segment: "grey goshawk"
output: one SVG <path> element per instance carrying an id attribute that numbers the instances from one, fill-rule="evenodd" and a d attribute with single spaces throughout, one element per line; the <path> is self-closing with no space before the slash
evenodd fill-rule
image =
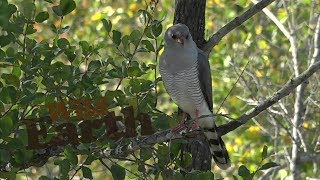
<path id="1" fill-rule="evenodd" d="M 172 99 L 185 113 L 189 114 L 191 118 L 195 120 L 192 129 L 200 127 L 205 129 L 205 135 L 209 142 L 212 155 L 217 165 L 222 169 L 227 169 L 230 165 L 230 160 L 224 143 L 220 136 L 217 134 L 215 120 L 212 114 L 212 88 L 211 75 L 209 63 L 205 56 L 203 55 L 201 50 L 199 50 L 194 42 L 187 26 L 183 24 L 175 24 L 166 30 L 164 40 L 165 44 L 165 48 L 160 58 L 159 70 L 166 89 Z M 185 128 L 184 119 L 177 127 L 172 129 L 173 132 L 177 132 Z M 203 118 L 198 118 L 205 115 L 210 115 Z"/>

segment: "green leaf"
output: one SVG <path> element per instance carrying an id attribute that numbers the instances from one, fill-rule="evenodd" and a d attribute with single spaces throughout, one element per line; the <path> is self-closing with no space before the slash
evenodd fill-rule
<path id="1" fill-rule="evenodd" d="M 68 40 L 64 38 L 60 38 L 59 40 L 58 38 L 57 44 L 60 49 L 64 49 L 68 48 L 68 47 L 70 44 Z"/>
<path id="2" fill-rule="evenodd" d="M 0 162 L 6 162 L 10 161 L 11 157 L 10 158 L 10 153 L 8 151 L 4 149 L 0 149 Z"/>
<path id="3" fill-rule="evenodd" d="M 1 78 L 5 80 L 6 84 L 15 86 L 17 88 L 21 87 L 20 86 L 20 80 L 17 76 L 10 74 L 2 74 Z"/>
<path id="4" fill-rule="evenodd" d="M 66 159 L 61 160 L 58 164 L 59 164 L 60 173 L 62 178 L 60 179 L 67 179 L 69 171 L 70 171 L 70 162 Z"/>
<path id="5" fill-rule="evenodd" d="M 48 177 L 46 176 L 42 176 L 38 179 L 41 180 L 52 180 Z"/>
<path id="6" fill-rule="evenodd" d="M 141 157 L 143 161 L 145 161 L 151 158 L 152 157 L 152 153 L 151 149 L 147 148 L 142 148 L 140 151 L 140 157 Z"/>
<path id="7" fill-rule="evenodd" d="M 63 16 L 63 14 L 61 8 L 58 6 L 53 6 L 52 9 L 57 16 Z"/>
<path id="8" fill-rule="evenodd" d="M 259 170 L 264 170 L 274 167 L 279 166 L 280 165 L 274 162 L 267 162 L 269 163 L 264 163 L 266 164 L 262 165 L 261 169 L 260 167 Z"/>
<path id="9" fill-rule="evenodd" d="M 89 165 L 95 160 L 97 159 L 93 156 L 91 155 L 89 155 L 83 164 L 85 165 Z"/>
<path id="10" fill-rule="evenodd" d="M 155 52 L 155 50 L 151 42 L 147 40 L 142 40 L 141 42 L 142 46 L 143 44 L 144 46 L 148 51 Z"/>
<path id="11" fill-rule="evenodd" d="M 51 0 L 43 0 L 45 1 L 52 4 L 54 2 Z"/>
<path id="12" fill-rule="evenodd" d="M 184 159 L 185 160 L 183 160 L 185 165 L 188 166 L 192 164 L 192 157 L 190 153 L 186 153 Z"/>
<path id="13" fill-rule="evenodd" d="M 14 57 L 15 56 L 15 52 L 14 48 L 10 47 L 6 50 L 6 53 L 9 58 L 10 57 Z"/>
<path id="14" fill-rule="evenodd" d="M 72 165 L 76 166 L 78 164 L 78 160 L 77 155 L 73 152 L 71 148 L 66 147 L 64 150 L 64 154 L 67 159 L 69 160 Z"/>
<path id="15" fill-rule="evenodd" d="M 122 42 L 124 49 L 127 49 L 129 46 L 130 41 L 130 37 L 128 35 L 124 35 L 122 38 Z"/>
<path id="16" fill-rule="evenodd" d="M 139 19 L 142 24 L 146 24 L 151 17 L 152 19 L 152 16 L 148 11 L 140 9 L 138 12 L 140 14 Z"/>
<path id="17" fill-rule="evenodd" d="M 268 151 L 268 146 L 264 145 L 262 153 L 262 160 L 266 159 L 268 155 L 267 152 L 268 154 L 267 149 Z"/>
<path id="18" fill-rule="evenodd" d="M 119 46 L 121 42 L 121 32 L 115 30 L 111 31 L 113 32 L 113 36 L 112 37 L 114 44 L 117 44 L 115 45 Z"/>
<path id="19" fill-rule="evenodd" d="M 3 35 L 1 35 L 0 38 L 0 46 L 3 47 L 8 46 L 6 45 L 10 44 L 10 41 L 11 43 L 13 39 L 8 35 L 7 36 Z M 2 53 L 1 51 L 0 54 L 0 58 L 1 58 L 5 57 L 3 53 L 2 52 L 5 52 L 2 50 L 1 49 Z"/>
<path id="20" fill-rule="evenodd" d="M 7 172 L 3 171 L 5 172 L 0 172 L 0 179 L 14 179 L 12 180 L 16 179 L 16 172 L 14 171 Z"/>
<path id="21" fill-rule="evenodd" d="M 214 180 L 214 174 L 210 171 L 206 171 L 208 172 L 202 172 L 198 174 L 197 179 L 203 179 L 210 180 Z"/>
<path id="22" fill-rule="evenodd" d="M 84 166 L 83 165 L 81 169 L 82 169 L 83 176 L 84 178 L 93 179 L 92 174 L 92 172 L 90 168 Z"/>
<path id="23" fill-rule="evenodd" d="M 51 23 L 50 28 L 53 32 L 57 34 L 58 32 L 58 31 L 57 27 L 53 24 L 52 25 Z"/>
<path id="24" fill-rule="evenodd" d="M 238 170 L 238 175 L 242 177 L 244 180 L 249 180 L 253 178 L 250 176 L 252 176 L 249 170 L 248 170 L 246 166 L 242 165 L 241 165 Z"/>
<path id="25" fill-rule="evenodd" d="M 163 28 L 161 23 L 160 22 L 155 24 L 152 26 L 152 32 L 155 37 L 158 37 L 161 33 Z"/>
<path id="26" fill-rule="evenodd" d="M 74 0 L 61 0 L 60 3 L 59 7 L 60 7 L 63 17 L 64 16 L 70 13 L 76 8 L 76 4 Z"/>
<path id="27" fill-rule="evenodd" d="M 140 66 L 132 66 L 134 67 L 130 66 L 132 67 L 128 67 L 128 76 L 133 77 L 140 77 L 142 74 L 143 76 L 143 74 L 140 68 L 138 67 Z"/>
<path id="28" fill-rule="evenodd" d="M 64 26 L 66 27 L 63 27 L 57 31 L 59 32 L 57 33 L 62 34 L 68 32 L 70 30 L 70 26 Z"/>
<path id="29" fill-rule="evenodd" d="M 98 60 L 94 60 L 96 61 L 91 61 L 88 67 L 88 70 L 93 71 L 101 67 L 102 67 L 102 65 L 100 61 Z"/>
<path id="30" fill-rule="evenodd" d="M 44 12 L 46 11 L 38 13 L 35 19 L 36 22 L 41 23 L 48 19 L 49 17 L 49 16 L 48 12 Z"/>
<path id="31" fill-rule="evenodd" d="M 0 50 L 0 60 L 5 57 L 6 54 L 5 53 L 1 48 Z M 1 41 L 1 35 L 0 37 L 0 43 Z M 1 43 L 0 46 L 2 46 Z M 8 42 L 8 44 L 9 44 L 9 43 Z"/>
<path id="32" fill-rule="evenodd" d="M 103 19 L 101 20 L 105 29 L 108 33 L 111 32 L 112 26 L 112 24 L 110 20 Z"/>
<path id="33" fill-rule="evenodd" d="M 140 39 L 142 35 L 140 31 L 138 30 L 133 30 L 129 37 L 131 42 L 135 45 L 138 45 Z"/>
<path id="34" fill-rule="evenodd" d="M 124 168 L 116 164 L 114 165 L 112 165 L 111 168 L 111 172 L 114 179 L 115 180 L 123 180 L 125 177 L 126 173 Z"/>
<path id="35" fill-rule="evenodd" d="M 37 30 L 33 28 L 35 27 L 32 25 L 28 25 L 26 28 L 25 34 L 30 35 L 28 34 L 32 34 L 36 32 L 37 32 Z"/>
<path id="36" fill-rule="evenodd" d="M 14 66 L 12 70 L 12 75 L 13 75 L 19 78 L 21 75 L 21 70 L 19 66 Z"/>
<path id="37" fill-rule="evenodd" d="M 15 162 L 17 162 L 19 164 L 23 164 L 27 158 L 25 153 L 23 152 L 25 151 L 23 151 L 19 149 L 20 150 L 18 150 L 14 152 L 14 156 Z"/>
<path id="38" fill-rule="evenodd" d="M 154 39 L 154 35 L 152 33 L 152 28 L 151 27 L 147 27 L 145 31 L 145 34 L 148 38 L 153 39 Z"/>
<path id="39" fill-rule="evenodd" d="M 17 93 L 16 89 L 12 86 L 8 86 L 3 88 L 2 89 L 0 92 L 0 97 L 1 101 L 5 104 L 9 104 L 14 102 L 16 99 Z"/>
<path id="40" fill-rule="evenodd" d="M 24 15 L 25 15 L 27 19 L 31 19 L 33 15 L 36 8 L 35 4 L 30 2 L 25 2 L 22 7 L 22 11 Z"/>
<path id="41" fill-rule="evenodd" d="M 3 102 L 0 100 L 0 112 L 4 112 L 5 110 Z M 1 85 L 0 87 L 1 89 Z"/>
<path id="42" fill-rule="evenodd" d="M 143 164 L 139 164 L 138 169 L 139 172 L 145 173 L 146 171 L 145 165 Z"/>
<path id="43" fill-rule="evenodd" d="M 5 116 L 0 119 L 0 135 L 1 137 L 5 137 L 9 135 L 10 135 L 11 131 L 13 127 L 13 121 L 12 116 L 8 115 Z"/>
<path id="44" fill-rule="evenodd" d="M 198 179 L 213 180 L 214 178 L 214 174 L 210 171 L 204 172 L 194 171 L 196 172 L 189 173 L 187 174 L 185 179 L 188 180 Z"/>
<path id="45" fill-rule="evenodd" d="M 173 179 L 178 180 L 184 180 L 185 179 L 183 175 L 182 174 L 178 172 L 174 172 L 173 175 Z"/>

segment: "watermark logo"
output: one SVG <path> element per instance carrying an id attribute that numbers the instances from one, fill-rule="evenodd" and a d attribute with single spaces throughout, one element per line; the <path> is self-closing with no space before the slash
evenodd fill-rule
<path id="1" fill-rule="evenodd" d="M 149 115 L 145 113 L 140 113 L 136 116 L 134 116 L 134 109 L 131 107 L 127 107 L 120 110 L 123 115 L 123 118 L 115 115 L 115 112 L 107 112 L 107 101 L 105 96 L 96 101 L 93 101 L 87 98 L 83 98 L 78 100 L 71 100 L 66 103 L 64 102 L 59 102 L 51 103 L 48 107 L 51 116 L 31 119 L 24 119 L 23 121 L 26 126 L 28 138 L 28 149 L 41 149 L 53 146 L 63 146 L 69 144 L 77 145 L 81 143 L 90 143 L 96 141 L 98 137 L 94 137 L 93 130 L 103 128 L 105 129 L 103 138 L 115 139 L 135 137 L 137 136 L 136 127 L 139 122 L 141 129 L 140 135 L 149 135 L 154 133 L 153 129 L 151 125 L 151 121 Z M 122 129 L 119 129 L 119 123 L 123 125 Z"/>

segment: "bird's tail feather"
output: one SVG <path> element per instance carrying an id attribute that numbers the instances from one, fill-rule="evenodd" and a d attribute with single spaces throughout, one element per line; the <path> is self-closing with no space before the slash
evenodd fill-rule
<path id="1" fill-rule="evenodd" d="M 217 165 L 220 169 L 226 169 L 230 167 L 231 165 L 229 156 L 227 150 L 223 141 L 219 135 L 218 135 L 216 130 L 216 126 L 214 124 L 214 127 L 210 129 L 206 129 L 206 130 L 204 133 L 209 142 L 210 148 L 213 158 Z"/>

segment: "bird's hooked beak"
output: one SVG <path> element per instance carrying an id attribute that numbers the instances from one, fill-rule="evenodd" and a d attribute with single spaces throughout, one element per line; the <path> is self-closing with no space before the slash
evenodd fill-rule
<path id="1" fill-rule="evenodd" d="M 182 35 L 178 37 L 174 40 L 178 43 L 184 45 L 184 41 L 186 40 L 186 37 Z"/>

